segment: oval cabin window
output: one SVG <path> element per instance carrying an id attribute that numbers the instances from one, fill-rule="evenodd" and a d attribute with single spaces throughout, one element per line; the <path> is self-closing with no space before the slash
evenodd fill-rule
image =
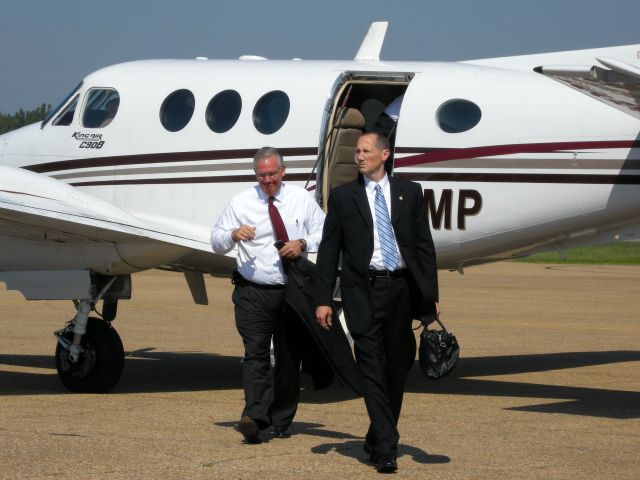
<path id="1" fill-rule="evenodd" d="M 438 125 L 444 132 L 451 133 L 460 133 L 470 130 L 478 124 L 482 115 L 480 108 L 474 103 L 470 101 L 461 99 L 454 99 L 448 101 L 441 105 L 436 114 L 436 118 Z"/>
<path id="2" fill-rule="evenodd" d="M 172 132 L 176 132 L 184 128 L 189 122 L 193 114 L 195 106 L 195 99 L 193 93 L 186 89 L 181 89 L 170 94 L 164 101 L 160 110 L 160 120 L 165 129 Z"/>
<path id="3" fill-rule="evenodd" d="M 283 91 L 272 91 L 262 96 L 258 101 L 253 111 L 253 119 L 254 125 L 259 132 L 265 134 L 272 134 L 279 130 L 284 124 L 288 116 L 290 107 L 290 102 L 288 96 Z"/>
<path id="4" fill-rule="evenodd" d="M 206 110 L 206 122 L 210 129 L 217 133 L 223 133 L 229 131 L 236 123 L 240 115 L 242 106 L 242 101 L 239 93 L 234 90 L 225 90 L 214 96 L 209 103 Z"/>

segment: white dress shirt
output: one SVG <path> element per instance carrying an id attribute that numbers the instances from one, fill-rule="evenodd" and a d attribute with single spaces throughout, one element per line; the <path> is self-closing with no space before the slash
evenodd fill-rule
<path id="1" fill-rule="evenodd" d="M 375 212 L 375 187 L 380 184 L 384 196 L 390 220 L 391 218 L 391 196 L 389 179 L 386 173 L 382 180 L 376 183 L 364 175 L 365 189 L 369 205 L 373 220 L 374 238 L 374 245 L 373 254 L 370 263 L 370 268 L 377 270 L 385 270 L 380 243 L 377 225 L 377 220 Z M 400 262 L 397 268 L 403 268 L 407 267 L 398 248 L 396 239 L 396 248 Z"/>
<path id="2" fill-rule="evenodd" d="M 283 270 L 282 262 L 277 250 L 273 245 L 275 241 L 273 229 L 268 210 L 268 198 L 258 185 L 238 193 L 224 209 L 212 230 L 211 242 L 213 250 L 217 253 L 226 253 L 237 247 L 237 268 L 242 277 L 254 283 L 271 285 L 286 284 L 286 275 Z M 320 243 L 325 215 L 310 192 L 299 186 L 287 184 L 283 182 L 274 202 L 283 220 L 290 240 L 304 239 L 307 243 L 307 252 L 316 252 Z M 247 225 L 256 228 L 255 237 L 249 241 L 234 242 L 231 236 L 232 232 L 242 225 Z M 302 255 L 306 256 L 306 251 Z"/>
<path id="3" fill-rule="evenodd" d="M 399 113 L 403 99 L 403 95 L 397 97 L 385 108 L 384 113 L 397 122 L 399 117 Z"/>

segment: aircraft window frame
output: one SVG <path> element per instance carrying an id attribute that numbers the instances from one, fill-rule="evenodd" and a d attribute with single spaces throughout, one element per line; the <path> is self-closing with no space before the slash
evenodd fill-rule
<path id="1" fill-rule="evenodd" d="M 70 93 L 65 96 L 63 100 L 58 103 L 54 108 L 50 110 L 43 120 L 41 124 L 42 129 L 59 111 L 83 86 L 83 81 L 81 81 Z"/>
<path id="2" fill-rule="evenodd" d="M 228 89 L 218 93 L 210 100 L 205 112 L 205 120 L 210 130 L 216 133 L 224 133 L 232 129 L 236 124 L 240 116 L 242 109 L 242 99 L 240 94 L 236 90 Z"/>
<path id="3" fill-rule="evenodd" d="M 85 92 L 85 97 L 81 123 L 83 128 L 101 128 L 105 127 L 111 123 L 117 114 L 119 108 L 120 96 L 117 90 L 111 87 L 94 87 Z"/>
<path id="4" fill-rule="evenodd" d="M 482 117 L 482 111 L 476 103 L 466 99 L 458 98 L 448 100 L 440 105 L 436 112 L 436 122 L 439 128 L 446 133 L 462 133 L 470 130 L 477 126 Z"/>
<path id="5" fill-rule="evenodd" d="M 290 100 L 288 95 L 282 90 L 274 90 L 264 94 L 255 104 L 252 117 L 254 126 L 261 134 L 269 135 L 279 131 L 286 122 L 290 111 Z M 287 102 L 284 108 L 277 103 L 281 101 Z"/>
<path id="6" fill-rule="evenodd" d="M 195 95 L 188 89 L 183 88 L 174 91 L 167 95 L 160 108 L 159 114 L 159 118 L 162 125 L 167 131 L 175 133 L 183 129 L 188 125 L 192 118 L 195 110 Z"/>
<path id="7" fill-rule="evenodd" d="M 79 93 L 55 118 L 52 122 L 52 126 L 69 126 L 73 121 L 79 100 L 80 96 Z"/>

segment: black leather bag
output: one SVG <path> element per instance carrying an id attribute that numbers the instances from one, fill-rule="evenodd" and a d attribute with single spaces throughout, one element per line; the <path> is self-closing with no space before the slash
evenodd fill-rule
<path id="1" fill-rule="evenodd" d="M 434 319 L 422 320 L 424 328 L 420 335 L 419 358 L 419 362 L 421 370 L 425 377 L 430 380 L 437 380 L 447 375 L 455 366 L 459 357 L 460 348 L 455 335 L 447 331 L 443 323 L 436 316 L 435 320 L 443 330 L 427 329 L 428 325 Z"/>

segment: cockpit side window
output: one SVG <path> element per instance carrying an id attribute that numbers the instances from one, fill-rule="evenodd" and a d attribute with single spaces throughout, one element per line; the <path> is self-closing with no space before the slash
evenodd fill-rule
<path id="1" fill-rule="evenodd" d="M 60 109 L 66 104 L 69 99 L 75 95 L 82 86 L 84 82 L 80 82 L 65 98 L 52 109 L 49 112 L 42 122 L 41 127 L 42 128 L 55 116 L 58 114 Z M 71 116 L 71 121 L 73 117 L 73 112 Z M 62 115 L 57 115 L 59 119 Z M 77 97 L 75 101 L 77 102 Z M 69 110 L 68 108 L 65 110 Z M 74 110 L 75 112 L 75 105 Z"/>
<path id="2" fill-rule="evenodd" d="M 73 120 L 75 111 L 77 106 L 79 95 L 77 95 L 73 100 L 55 119 L 52 123 L 52 125 L 57 126 L 66 126 L 70 125 Z"/>
<path id="3" fill-rule="evenodd" d="M 82 125 L 86 128 L 101 128 L 110 124 L 116 115 L 119 107 L 120 97 L 117 91 L 111 88 L 92 88 L 87 92 L 82 119 Z"/>

